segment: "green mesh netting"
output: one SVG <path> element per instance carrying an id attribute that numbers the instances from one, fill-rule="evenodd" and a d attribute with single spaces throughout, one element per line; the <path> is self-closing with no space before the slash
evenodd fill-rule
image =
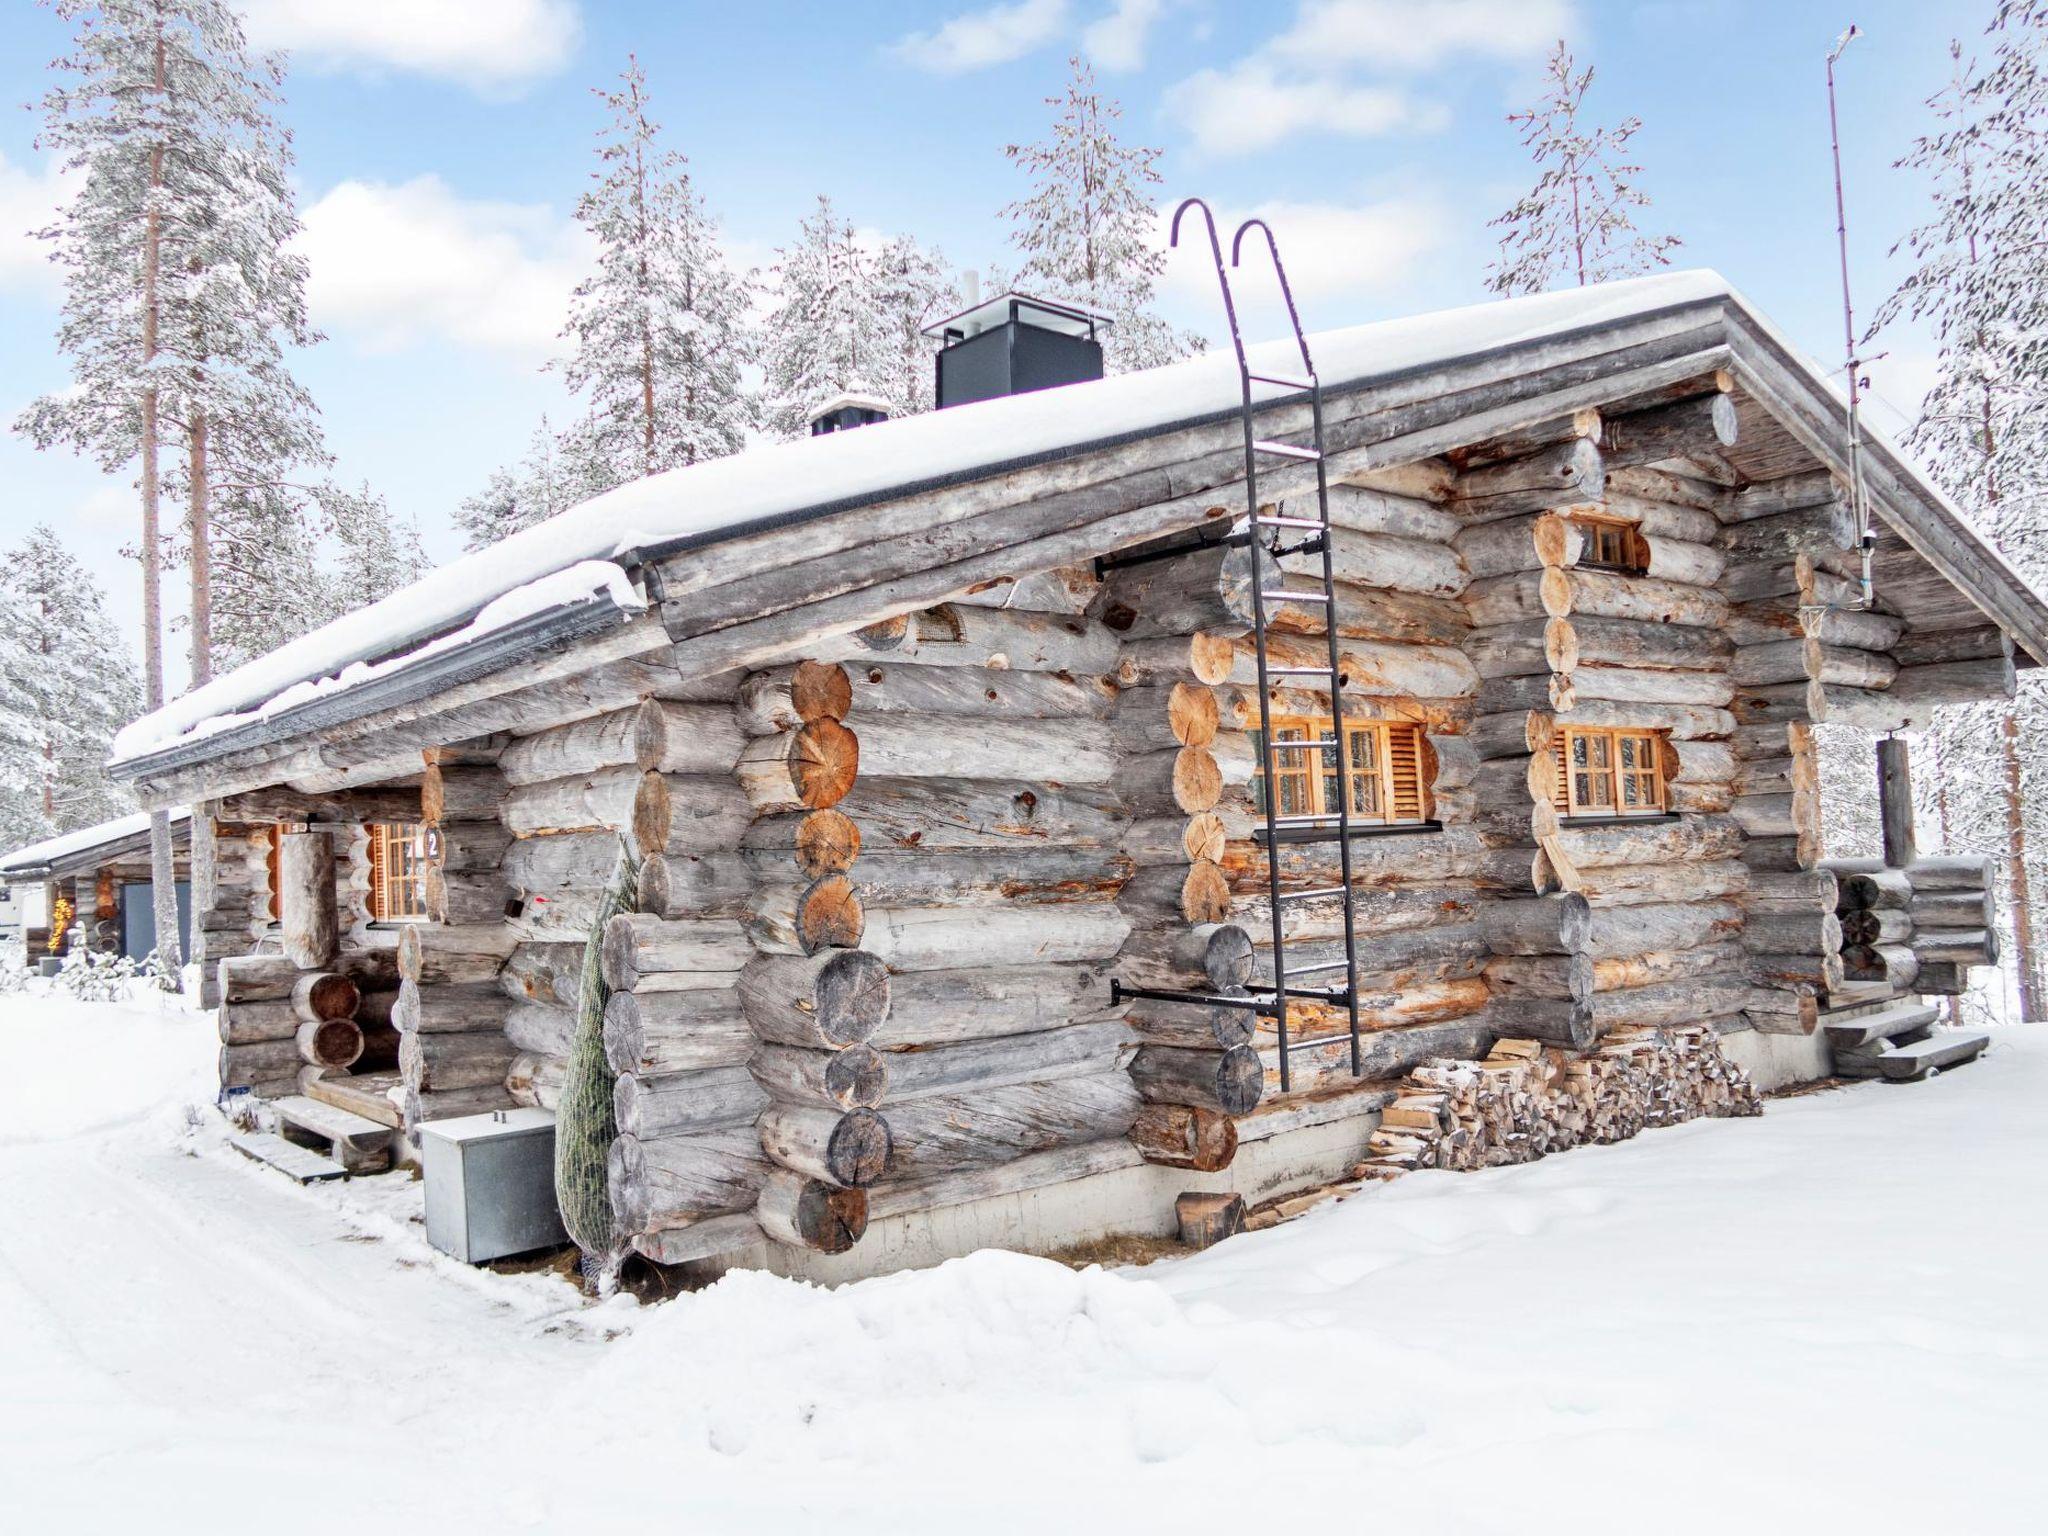
<path id="1" fill-rule="evenodd" d="M 610 887 L 601 900 L 585 947 L 579 989 L 577 1028 L 556 1114 L 555 1184 L 559 1209 L 566 1231 L 581 1251 L 585 1275 L 602 1283 L 616 1270 L 620 1246 L 608 1184 L 608 1155 L 617 1134 L 613 1105 L 615 1076 L 607 1062 L 603 1036 L 604 1014 L 609 998 L 600 963 L 603 928 L 612 915 L 634 911 L 638 864 L 622 845 Z"/>

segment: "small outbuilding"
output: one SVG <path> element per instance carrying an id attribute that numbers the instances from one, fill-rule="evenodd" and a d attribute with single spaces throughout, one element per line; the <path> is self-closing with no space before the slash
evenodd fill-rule
<path id="1" fill-rule="evenodd" d="M 28 961 L 47 954 L 69 955 L 85 948 L 141 961 L 156 948 L 156 926 L 151 884 L 148 813 L 139 813 L 43 840 L 0 857 L 0 880 L 20 903 L 20 936 Z M 191 953 L 190 815 L 185 808 L 171 812 L 182 955 Z M 62 923 L 56 946 L 50 944 L 52 925 Z"/>

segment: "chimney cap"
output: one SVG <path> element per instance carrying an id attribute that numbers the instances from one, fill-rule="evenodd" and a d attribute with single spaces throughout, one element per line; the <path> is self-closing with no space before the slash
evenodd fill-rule
<path id="1" fill-rule="evenodd" d="M 1012 290 L 975 305 L 965 311 L 924 327 L 921 334 L 930 339 L 965 339 L 1010 322 L 1014 305 L 1019 320 L 1045 330 L 1073 336 L 1088 336 L 1115 323 L 1109 312 L 1071 301 L 1043 299 Z"/>
<path id="2" fill-rule="evenodd" d="M 819 404 L 808 413 L 808 419 L 814 420 L 847 409 L 851 409 L 887 415 L 894 409 L 889 401 L 877 395 L 859 390 L 845 390 Z"/>

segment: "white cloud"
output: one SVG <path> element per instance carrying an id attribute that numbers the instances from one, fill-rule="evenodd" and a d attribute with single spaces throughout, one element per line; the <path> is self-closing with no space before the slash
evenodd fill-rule
<path id="1" fill-rule="evenodd" d="M 337 67 L 384 67 L 447 78 L 491 88 L 504 88 L 555 72 L 569 62 L 581 37 L 581 16 L 576 0 L 240 0 L 252 42 L 260 47 L 289 49 L 298 61 Z"/>
<path id="2" fill-rule="evenodd" d="M 1293 25 L 1268 46 L 1275 57 L 1302 67 L 1323 70 L 1342 64 L 1354 64 L 1381 71 L 1427 69 L 1459 56 L 1513 60 L 1545 51 L 1572 30 L 1577 20 L 1572 0 L 1304 0 Z"/>
<path id="3" fill-rule="evenodd" d="M 953 17 L 932 32 L 908 34 L 891 45 L 890 52 L 905 61 L 934 73 L 961 73 L 1009 62 L 1059 37 L 1068 22 L 1068 0 L 1017 0 L 1013 3 Z"/>
<path id="4" fill-rule="evenodd" d="M 1103 69 L 1115 72 L 1132 71 L 1143 67 L 1151 33 L 1157 23 L 1180 0 L 1113 0 L 1112 10 L 1088 26 L 1082 34 L 1083 50 L 1092 62 Z"/>
<path id="5" fill-rule="evenodd" d="M 370 351 L 392 351 L 438 339 L 540 362 L 554 353 L 574 285 L 588 265 L 589 244 L 580 227 L 544 207 L 464 199 L 437 176 L 425 175 L 398 185 L 352 180 L 337 185 L 306 211 L 300 244 L 310 263 L 309 302 L 314 322 Z"/>
<path id="6" fill-rule="evenodd" d="M 1227 244 L 1231 233 L 1248 215 L 1263 218 L 1276 236 L 1305 326 L 1312 331 L 1341 322 L 1343 312 L 1413 276 L 1451 237 L 1455 223 L 1441 204 L 1423 197 L 1398 197 L 1365 204 L 1271 201 L 1251 208 L 1217 209 L 1219 234 Z M 1247 340 L 1258 340 L 1285 332 L 1284 308 L 1262 242 L 1248 236 L 1244 249 L 1244 265 L 1231 273 Z M 1205 239 L 1184 240 L 1181 249 L 1170 254 L 1163 285 L 1167 294 L 1187 305 L 1193 314 L 1214 314 L 1218 302 L 1214 273 Z M 1156 240 L 1164 246 L 1169 221 L 1162 213 Z"/>
<path id="7" fill-rule="evenodd" d="M 1427 73 L 1460 57 L 1513 61 L 1539 54 L 1567 31 L 1576 18 L 1571 0 L 1302 0 L 1289 27 L 1232 67 L 1199 71 L 1167 90 L 1165 109 L 1188 129 L 1198 147 L 1214 155 L 1263 151 L 1297 134 L 1317 132 L 1355 137 L 1440 129 L 1450 121 L 1447 109 L 1427 98 Z"/>
<path id="8" fill-rule="evenodd" d="M 0 288 L 55 293 L 61 286 L 61 273 L 50 261 L 50 245 L 32 233 L 53 223 L 59 208 L 74 191 L 75 178 L 61 174 L 55 161 L 47 161 L 38 169 L 12 163 L 0 151 Z"/>
<path id="9" fill-rule="evenodd" d="M 1373 137 L 1401 130 L 1435 130 L 1447 120 L 1442 107 L 1414 101 L 1399 89 L 1326 77 L 1283 77 L 1272 63 L 1253 57 L 1226 71 L 1202 70 L 1168 89 L 1164 99 L 1165 110 L 1188 130 L 1197 148 L 1216 156 L 1259 152 L 1301 132 L 1322 132 L 1355 137 Z"/>

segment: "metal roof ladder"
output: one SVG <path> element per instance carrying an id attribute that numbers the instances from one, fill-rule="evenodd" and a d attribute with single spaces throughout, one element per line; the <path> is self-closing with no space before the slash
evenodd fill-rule
<path id="1" fill-rule="evenodd" d="M 1242 1008 L 1275 1020 L 1281 1090 L 1290 1089 L 1292 1052 L 1333 1043 L 1327 1034 L 1304 1040 L 1290 1039 L 1289 1002 L 1298 1000 L 1345 1008 L 1348 1016 L 1351 1072 L 1362 1074 L 1356 970 L 1355 905 L 1353 892 L 1350 740 L 1346 731 L 1329 518 L 1328 479 L 1321 389 L 1274 236 L 1262 219 L 1247 219 L 1233 237 L 1230 266 L 1239 266 L 1244 238 L 1254 228 L 1265 237 L 1301 361 L 1299 375 L 1255 372 L 1248 360 L 1213 215 L 1202 199 L 1189 198 L 1175 211 L 1170 242 L 1177 247 L 1181 219 L 1193 206 L 1205 221 L 1240 378 L 1247 517 L 1229 540 L 1253 550 L 1252 625 L 1258 684 L 1265 848 L 1270 902 L 1272 977 L 1252 984 L 1242 996 L 1112 984 L 1112 1000 L 1150 999 Z M 1314 815 L 1281 815 L 1275 763 L 1296 753 L 1334 754 L 1339 790 L 1333 811 Z M 1345 959 L 1291 966 L 1287 957 L 1286 916 L 1296 903 L 1333 898 L 1341 899 Z M 1283 603 L 1320 605 L 1324 614 L 1325 665 L 1275 665 L 1269 657 L 1269 607 Z M 1272 698 L 1274 679 L 1315 679 L 1304 686 L 1329 693 L 1333 732 L 1327 740 L 1275 741 Z M 1305 393 L 1311 410 L 1312 441 L 1305 445 L 1257 437 L 1253 396 L 1255 383 Z M 1260 505 L 1260 465 L 1267 460 L 1314 464 L 1317 516 L 1283 516 Z M 1282 889 L 1281 850 L 1297 843 L 1334 843 L 1339 851 L 1341 885 L 1316 889 Z M 1320 591 L 1287 591 L 1279 576 L 1279 557 L 1320 554 Z M 1100 569 L 1215 546 L 1204 542 L 1098 561 Z M 1296 978 L 1342 968 L 1341 986 L 1301 986 Z"/>

